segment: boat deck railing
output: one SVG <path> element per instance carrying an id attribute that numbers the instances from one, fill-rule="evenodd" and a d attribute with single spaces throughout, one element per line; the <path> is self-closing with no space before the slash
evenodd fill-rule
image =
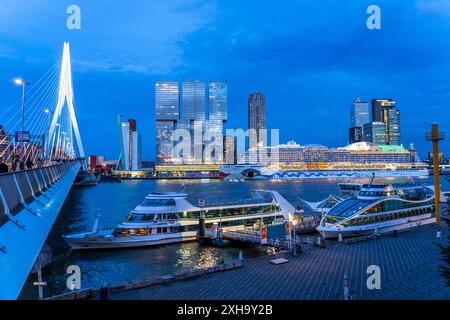
<path id="1" fill-rule="evenodd" d="M 206 201 L 205 206 L 208 207 L 232 206 L 237 205 L 257 204 L 270 203 L 273 201 L 273 198 L 269 197 L 261 199 L 246 199 L 230 201 L 216 201 L 218 202 L 210 201 Z"/>
<path id="2" fill-rule="evenodd" d="M 33 214 L 35 214 L 27 206 L 39 196 L 61 179 L 72 167 L 79 162 L 73 161 L 54 165 L 32 169 L 8 173 L 0 174 L 0 229 L 6 222 L 11 221 L 23 229 L 25 228 L 13 217 L 25 208 Z"/>
<path id="3" fill-rule="evenodd" d="M 391 185 L 395 188 L 393 189 L 408 189 L 424 187 L 428 187 L 431 185 L 428 181 L 428 183 L 422 182 L 424 183 L 399 183 L 393 184 Z"/>

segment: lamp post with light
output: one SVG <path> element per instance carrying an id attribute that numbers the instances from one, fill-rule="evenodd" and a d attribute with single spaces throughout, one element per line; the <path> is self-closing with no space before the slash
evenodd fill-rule
<path id="1" fill-rule="evenodd" d="M 25 87 L 30 83 L 20 78 L 18 78 L 14 80 L 14 83 L 19 86 L 22 86 L 22 104 L 21 123 L 21 130 L 20 134 L 21 140 L 20 138 L 21 146 L 21 151 L 20 158 L 22 159 L 24 156 L 24 143 L 23 139 L 24 123 L 25 102 Z"/>

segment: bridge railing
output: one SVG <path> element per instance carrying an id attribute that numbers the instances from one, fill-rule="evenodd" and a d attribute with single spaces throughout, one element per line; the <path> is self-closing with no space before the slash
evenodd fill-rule
<path id="1" fill-rule="evenodd" d="M 40 195 L 57 183 L 77 162 L 72 161 L 50 166 L 15 172 L 0 174 L 0 227 L 10 220 L 14 221 L 14 216 L 17 214 Z"/>

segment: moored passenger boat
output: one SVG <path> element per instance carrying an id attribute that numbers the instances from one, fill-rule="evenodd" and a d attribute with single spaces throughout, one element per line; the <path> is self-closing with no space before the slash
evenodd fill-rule
<path id="1" fill-rule="evenodd" d="M 377 233 L 379 234 L 399 230 L 406 229 L 435 222 L 435 211 L 434 204 L 435 198 L 433 186 L 397 186 L 389 184 L 378 185 L 370 184 L 366 184 L 362 186 L 358 196 L 349 198 L 336 205 L 323 217 L 320 224 L 316 229 L 326 238 L 337 238 L 340 233 L 343 237 L 365 235 Z"/>
<path id="2" fill-rule="evenodd" d="M 73 249 L 77 250 L 139 247 L 172 243 L 195 240 L 198 232 L 200 215 L 203 211 L 205 218 L 205 228 L 212 228 L 214 223 L 218 223 L 222 229 L 237 229 L 259 223 L 268 224 L 281 221 L 287 221 L 295 211 L 294 207 L 281 196 L 277 191 L 256 190 L 252 192 L 252 198 L 238 202 L 209 204 L 206 202 L 204 207 L 195 206 L 187 200 L 187 193 L 152 193 L 147 196 L 144 201 L 128 214 L 124 221 L 112 230 L 97 230 L 97 222 L 93 231 L 64 236 L 66 240 Z"/>

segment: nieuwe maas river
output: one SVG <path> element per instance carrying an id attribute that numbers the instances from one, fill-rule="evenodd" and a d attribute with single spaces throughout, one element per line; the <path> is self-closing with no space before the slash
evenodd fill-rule
<path id="1" fill-rule="evenodd" d="M 85 231 L 91 229 L 96 215 L 101 214 L 101 227 L 113 227 L 122 220 L 127 213 L 143 200 L 146 194 L 155 191 L 184 191 L 188 193 L 190 201 L 196 204 L 199 197 L 214 200 L 237 200 L 250 196 L 251 189 L 268 189 L 278 191 L 294 205 L 300 204 L 299 198 L 311 201 L 318 201 L 332 193 L 339 194 L 338 183 L 344 180 L 329 179 L 311 180 L 269 181 L 265 180 L 240 182 L 230 182 L 219 180 L 147 180 L 125 181 L 121 183 L 103 183 L 91 188 L 73 188 L 69 195 L 47 240 L 53 252 L 54 263 L 49 273 L 45 274 L 44 279 L 48 284 L 45 290 L 46 297 L 66 292 L 67 266 L 78 265 L 82 272 L 82 288 L 97 287 L 107 284 L 115 284 L 169 274 L 182 269 L 200 268 L 214 265 L 220 258 L 229 259 L 237 258 L 239 251 L 244 251 L 244 256 L 249 257 L 259 255 L 261 251 L 250 248 L 218 248 L 207 246 L 200 246 L 197 242 L 136 249 L 129 249 L 110 251 L 72 252 L 61 236 L 65 234 Z M 37 299 L 37 289 L 31 283 L 36 280 L 34 276 L 28 280 L 20 295 L 21 299 Z M 387 182 L 432 182 L 432 177 L 425 179 L 390 180 Z M 450 184 L 443 178 L 442 183 L 444 190 L 450 190 Z"/>

